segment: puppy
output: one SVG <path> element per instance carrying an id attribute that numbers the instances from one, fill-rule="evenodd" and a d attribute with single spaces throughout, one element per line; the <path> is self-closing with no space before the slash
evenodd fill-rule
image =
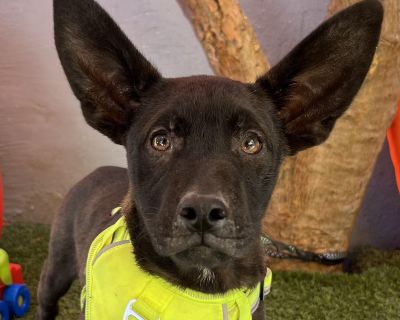
<path id="1" fill-rule="evenodd" d="M 253 83 L 243 83 L 216 76 L 194 76 L 182 78 L 164 78 L 134 46 L 104 10 L 92 0 L 54 0 L 55 41 L 60 60 L 71 87 L 80 104 L 87 123 L 126 149 L 128 168 L 104 167 L 96 170 L 71 189 L 55 219 L 52 228 L 48 259 L 44 263 L 38 293 L 38 320 L 53 319 L 57 316 L 57 302 L 77 277 L 84 287 L 81 319 L 264 319 L 263 303 L 248 307 L 241 299 L 256 288 L 261 291 L 266 271 L 260 240 L 262 219 L 274 188 L 282 158 L 326 141 L 336 121 L 348 108 L 366 76 L 378 43 L 383 13 L 382 7 L 378 1 L 368 0 L 357 3 L 326 21 L 299 44 L 279 63 Z M 140 305 L 138 287 L 149 279 L 179 296 L 183 294 L 210 299 L 236 296 L 233 307 L 221 302 L 221 313 L 212 311 L 206 316 L 200 316 L 212 306 L 206 303 L 193 307 L 183 302 L 174 307 L 174 316 L 168 315 L 168 302 L 157 311 L 141 308 L 151 315 L 139 314 L 134 304 Z M 106 231 L 112 235 L 104 247 L 92 254 L 93 245 L 97 248 L 99 235 Z M 105 258 L 104 251 L 123 247 L 130 253 Z M 147 298 L 156 301 L 164 299 L 164 288 Z M 121 241 L 114 239 L 120 227 L 125 233 Z M 114 215 L 109 214 L 123 199 L 122 208 Z M 132 290 L 132 296 L 119 297 L 122 290 Z M 93 289 L 100 281 L 106 289 Z M 103 272 L 96 269 L 96 263 L 102 263 Z M 133 307 L 116 309 L 118 304 Z M 105 296 L 101 303 L 93 301 Z M 94 278 L 98 271 L 102 276 Z"/>

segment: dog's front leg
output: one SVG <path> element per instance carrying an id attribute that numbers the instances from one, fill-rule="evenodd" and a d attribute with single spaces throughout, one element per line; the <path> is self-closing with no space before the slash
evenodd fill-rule
<path id="1" fill-rule="evenodd" d="M 69 216 L 65 214 L 56 220 L 53 226 L 51 238 L 49 246 L 49 253 L 42 270 L 37 295 L 38 300 L 37 317 L 38 320 L 51 320 L 55 319 L 58 313 L 58 301 L 68 290 L 76 276 L 76 263 L 74 246 L 74 242 L 72 236 L 74 232 L 67 228 L 64 220 Z"/>
<path id="2" fill-rule="evenodd" d="M 84 309 L 83 309 L 79 316 L 78 320 L 85 320 L 85 313 Z"/>
<path id="3" fill-rule="evenodd" d="M 265 308 L 263 302 L 261 301 L 257 309 L 253 314 L 252 319 L 255 320 L 264 320 L 266 319 L 265 314 Z"/>
<path id="4" fill-rule="evenodd" d="M 37 320 L 51 320 L 55 319 L 58 313 L 58 306 L 57 306 L 59 298 L 63 296 L 68 290 L 75 277 L 75 271 L 67 265 L 68 261 L 61 261 L 65 264 L 61 264 L 60 260 L 50 256 L 46 261 L 43 268 L 38 290 L 38 297 Z"/>

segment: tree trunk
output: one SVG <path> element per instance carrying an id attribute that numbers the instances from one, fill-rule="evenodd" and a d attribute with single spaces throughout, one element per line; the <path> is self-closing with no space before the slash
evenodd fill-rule
<path id="1" fill-rule="evenodd" d="M 200 40 L 207 55 L 209 62 L 217 75 L 225 76 L 237 80 L 247 82 L 251 82 L 255 80 L 257 76 L 262 75 L 269 68 L 269 64 L 258 42 L 254 31 L 241 9 L 236 0 L 177 0 L 185 13 L 192 21 L 195 30 Z"/>
<path id="2" fill-rule="evenodd" d="M 321 146 L 303 152 L 285 161 L 264 222 L 264 229 L 272 238 L 298 246 L 303 249 L 319 252 L 332 251 L 346 251 L 351 230 L 357 214 L 376 159 L 385 138 L 386 131 L 395 112 L 396 102 L 400 87 L 400 20 L 400 3 L 396 0 L 384 0 L 385 15 L 380 44 L 365 83 L 348 111 L 338 121 L 329 139 Z M 254 80 L 267 66 L 253 31 L 235 0 L 212 0 L 200 1 L 188 0 L 179 0 L 191 17 L 200 40 L 216 73 L 244 81 Z M 331 0 L 329 10 L 330 15 L 358 1 L 352 0 Z M 295 263 L 291 260 L 275 263 L 282 268 L 322 269 L 314 265 Z"/>

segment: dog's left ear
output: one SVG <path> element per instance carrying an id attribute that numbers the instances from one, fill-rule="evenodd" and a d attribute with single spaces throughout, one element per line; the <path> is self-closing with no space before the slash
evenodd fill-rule
<path id="1" fill-rule="evenodd" d="M 54 12 L 54 30 L 56 47 L 67 78 L 75 95 L 80 101 L 83 114 L 88 124 L 107 136 L 116 143 L 124 144 L 126 134 L 134 114 L 140 106 L 141 98 L 146 91 L 161 79 L 161 75 L 139 51 L 133 45 L 109 15 L 94 0 L 53 0 Z"/>
<path id="2" fill-rule="evenodd" d="M 290 155 L 302 150 L 319 144 L 327 139 L 336 121 L 349 106 L 360 87 L 367 73 L 373 58 L 378 43 L 383 15 L 382 5 L 378 1 L 366 0 L 352 6 L 329 19 L 313 32 L 291 51 L 280 63 L 275 66 L 266 74 L 257 80 L 256 84 L 262 87 L 273 100 L 283 124 L 283 129 L 287 138 Z"/>

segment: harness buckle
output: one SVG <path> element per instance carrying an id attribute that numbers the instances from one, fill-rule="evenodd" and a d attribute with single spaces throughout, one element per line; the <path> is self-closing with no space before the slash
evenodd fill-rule
<path id="1" fill-rule="evenodd" d="M 144 318 L 136 312 L 133 308 L 133 307 L 137 300 L 135 299 L 133 299 L 128 302 L 128 303 L 124 313 L 123 320 L 132 320 L 132 317 L 134 317 L 134 319 L 141 320 L 147 320 Z M 160 317 L 159 317 L 155 320 L 160 320 Z"/>

